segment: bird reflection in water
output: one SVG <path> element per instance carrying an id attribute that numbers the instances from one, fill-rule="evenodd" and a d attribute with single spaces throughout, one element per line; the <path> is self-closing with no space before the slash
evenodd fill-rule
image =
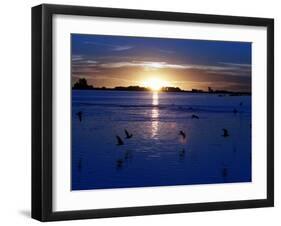
<path id="1" fill-rule="evenodd" d="M 179 136 L 179 143 L 180 143 L 182 147 L 179 151 L 179 159 L 182 160 L 186 157 L 185 156 L 186 150 L 185 149 L 187 141 L 187 135 L 185 131 L 181 130 L 180 130 L 178 134 Z"/>
<path id="2" fill-rule="evenodd" d="M 158 96 L 158 92 L 153 92 L 152 97 L 152 103 L 151 120 L 152 124 L 151 125 L 151 137 L 157 139 L 157 137 L 156 137 L 158 133 L 158 122 L 159 114 L 158 103 L 159 105 Z"/>
<path id="3" fill-rule="evenodd" d="M 185 148 L 183 148 L 179 150 L 179 159 L 182 160 L 185 158 Z"/>
<path id="4" fill-rule="evenodd" d="M 122 169 L 124 161 L 123 159 L 117 159 L 116 162 L 116 169 Z"/>

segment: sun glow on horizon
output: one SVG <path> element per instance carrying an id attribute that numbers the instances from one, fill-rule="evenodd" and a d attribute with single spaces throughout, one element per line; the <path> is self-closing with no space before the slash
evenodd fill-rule
<path id="1" fill-rule="evenodd" d="M 156 77 L 153 77 L 145 81 L 143 81 L 143 85 L 148 88 L 152 90 L 153 91 L 161 91 L 159 90 L 163 87 L 165 87 L 169 86 L 169 83 L 168 82 Z"/>

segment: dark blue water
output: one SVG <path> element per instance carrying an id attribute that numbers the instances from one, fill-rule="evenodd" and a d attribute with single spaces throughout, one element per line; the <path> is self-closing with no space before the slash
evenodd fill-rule
<path id="1" fill-rule="evenodd" d="M 251 96 L 226 96 L 220 97 L 216 95 L 204 94 L 172 93 L 133 92 L 111 91 L 80 91 L 74 90 L 72 96 L 72 190 L 116 188 L 179 185 L 220 183 L 251 182 Z M 124 145 L 117 145 L 116 134 L 122 139 Z M 229 137 L 223 137 L 223 128 L 228 129 Z M 134 136 L 127 140 L 124 129 Z M 180 130 L 184 131 L 186 138 L 179 135 Z M 81 122 L 77 114 L 80 110 L 82 113 Z M 197 115 L 200 119 L 192 119 L 193 114 Z M 232 112 L 236 109 L 237 113 Z"/>

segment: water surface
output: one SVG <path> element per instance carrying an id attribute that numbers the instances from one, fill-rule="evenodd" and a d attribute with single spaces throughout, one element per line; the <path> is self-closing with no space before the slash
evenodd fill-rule
<path id="1" fill-rule="evenodd" d="M 72 90 L 72 190 L 116 188 L 158 186 L 220 183 L 251 182 L 251 96 L 220 96 L 213 94 L 169 93 L 83 90 Z M 134 135 L 131 139 L 126 139 L 124 128 Z M 117 145 L 116 135 L 120 136 L 125 145 Z M 223 137 L 223 127 L 229 131 L 229 137 Z M 187 138 L 183 139 L 179 134 L 180 129 L 185 132 Z M 78 111 L 82 111 L 82 122 L 77 115 Z M 199 119 L 192 119 L 193 114 L 199 116 Z M 233 113 L 234 108 L 239 113 Z"/>

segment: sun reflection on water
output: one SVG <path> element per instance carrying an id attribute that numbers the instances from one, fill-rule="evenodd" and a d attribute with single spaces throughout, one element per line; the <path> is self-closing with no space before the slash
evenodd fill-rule
<path id="1" fill-rule="evenodd" d="M 151 113 L 151 122 L 152 120 L 151 129 L 151 137 L 157 139 L 157 137 L 156 137 L 158 133 L 158 123 L 159 111 L 158 106 L 159 102 L 158 99 L 158 92 L 153 92 L 152 97 L 152 105 L 153 105 Z"/>

